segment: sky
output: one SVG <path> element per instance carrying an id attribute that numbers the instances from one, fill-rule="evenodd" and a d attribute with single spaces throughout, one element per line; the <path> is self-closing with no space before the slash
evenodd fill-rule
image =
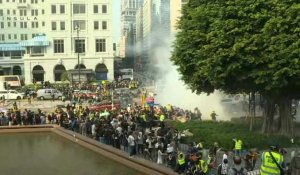
<path id="1" fill-rule="evenodd" d="M 113 42 L 115 43 L 119 43 L 120 37 L 120 31 L 121 33 L 120 26 L 120 0 L 113 0 L 113 37 L 114 35 Z"/>

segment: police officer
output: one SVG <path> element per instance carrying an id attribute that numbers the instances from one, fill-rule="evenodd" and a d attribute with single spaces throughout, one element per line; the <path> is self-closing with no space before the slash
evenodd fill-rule
<path id="1" fill-rule="evenodd" d="M 272 146 L 270 146 L 270 151 L 263 152 L 262 157 L 261 156 L 262 161 L 260 170 L 260 174 L 263 175 L 279 175 L 283 174 L 283 170 L 284 166 L 283 156 L 279 153 L 279 147 L 276 145 Z"/>

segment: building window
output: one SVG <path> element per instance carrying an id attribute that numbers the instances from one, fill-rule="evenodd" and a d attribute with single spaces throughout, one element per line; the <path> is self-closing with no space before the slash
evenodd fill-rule
<path id="1" fill-rule="evenodd" d="M 8 34 L 8 39 L 11 39 L 11 34 Z"/>
<path id="2" fill-rule="evenodd" d="M 32 28 L 38 28 L 38 22 L 32 22 L 31 25 Z"/>
<path id="3" fill-rule="evenodd" d="M 43 26 L 45 26 L 45 22 L 43 20 L 42 25 Z"/>
<path id="4" fill-rule="evenodd" d="M 9 22 L 7 22 L 7 26 L 10 27 L 11 27 L 11 23 Z"/>
<path id="5" fill-rule="evenodd" d="M 45 12 L 43 8 L 42 10 L 42 14 L 46 13 Z"/>
<path id="6" fill-rule="evenodd" d="M 51 12 L 52 14 L 56 14 L 56 5 L 51 5 Z"/>
<path id="7" fill-rule="evenodd" d="M 98 21 L 94 21 L 94 30 L 99 30 L 99 22 Z"/>
<path id="8" fill-rule="evenodd" d="M 24 28 L 27 28 L 27 22 L 24 22 Z"/>
<path id="9" fill-rule="evenodd" d="M 96 39 L 96 52 L 106 52 L 106 39 Z"/>
<path id="10" fill-rule="evenodd" d="M 3 16 L 3 11 L 4 10 L 0 9 L 0 16 Z"/>
<path id="11" fill-rule="evenodd" d="M 17 25 L 17 23 L 15 22 L 13 22 L 13 26 L 16 27 Z"/>
<path id="12" fill-rule="evenodd" d="M 54 40 L 54 53 L 64 53 L 64 40 Z"/>
<path id="13" fill-rule="evenodd" d="M 64 5 L 60 5 L 60 13 L 63 14 L 65 13 L 65 6 Z"/>
<path id="14" fill-rule="evenodd" d="M 4 41 L 5 39 L 5 35 L 3 34 L 1 34 L 1 40 Z"/>
<path id="15" fill-rule="evenodd" d="M 86 21 L 84 20 L 74 20 L 73 23 L 73 29 L 76 30 L 76 27 L 79 26 L 79 29 L 82 30 L 86 30 Z"/>
<path id="16" fill-rule="evenodd" d="M 102 21 L 102 30 L 107 30 L 107 21 Z"/>
<path id="17" fill-rule="evenodd" d="M 85 12 L 85 4 L 73 4 L 73 14 L 84 14 Z"/>
<path id="18" fill-rule="evenodd" d="M 13 15 L 16 15 L 16 10 L 13 10 Z"/>
<path id="19" fill-rule="evenodd" d="M 24 22 L 20 22 L 20 28 L 24 28 L 23 23 Z"/>
<path id="20" fill-rule="evenodd" d="M 0 24 L 1 28 L 4 28 L 4 22 L 1 22 Z"/>
<path id="21" fill-rule="evenodd" d="M 51 25 L 53 27 L 51 27 L 53 31 L 57 30 L 56 22 L 52 22 Z"/>
<path id="22" fill-rule="evenodd" d="M 14 34 L 14 39 L 17 39 L 17 34 Z"/>
<path id="23" fill-rule="evenodd" d="M 33 12 L 35 12 L 35 16 L 38 16 L 38 9 L 37 9 Z"/>
<path id="24" fill-rule="evenodd" d="M 75 52 L 78 53 L 85 53 L 85 40 L 83 39 L 76 39 L 75 42 Z"/>
<path id="25" fill-rule="evenodd" d="M 105 14 L 107 13 L 107 5 L 102 5 L 102 13 Z"/>
<path id="26" fill-rule="evenodd" d="M 10 15 L 10 11 L 11 10 L 7 9 L 7 15 Z"/>
<path id="27" fill-rule="evenodd" d="M 93 10 L 96 15 L 98 12 L 98 5 L 94 5 L 93 8 L 94 6 Z"/>
<path id="28" fill-rule="evenodd" d="M 0 3 L 2 3 L 2 0 L 0 0 Z"/>
<path id="29" fill-rule="evenodd" d="M 60 30 L 65 30 L 65 23 L 66 22 L 62 21 L 60 23 Z"/>
<path id="30" fill-rule="evenodd" d="M 24 35 L 24 39 L 27 40 L 29 38 L 27 36 L 29 35 L 25 34 Z"/>
<path id="31" fill-rule="evenodd" d="M 27 11 L 25 10 L 20 10 L 19 13 L 20 11 L 20 16 L 26 16 L 27 15 Z"/>

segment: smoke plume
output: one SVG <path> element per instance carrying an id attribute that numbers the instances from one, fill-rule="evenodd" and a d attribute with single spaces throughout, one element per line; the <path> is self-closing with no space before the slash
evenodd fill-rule
<path id="1" fill-rule="evenodd" d="M 176 69 L 177 67 L 170 61 L 171 53 L 171 44 L 174 39 L 164 37 L 160 36 L 161 40 L 163 37 L 164 39 L 165 46 L 155 47 L 153 51 L 151 58 L 154 64 L 156 63 L 155 67 L 157 74 L 155 83 L 156 89 L 156 94 L 155 99 L 156 103 L 163 105 L 171 104 L 172 105 L 183 109 L 187 109 L 193 111 L 195 107 L 199 108 L 202 114 L 202 119 L 210 119 L 210 115 L 214 110 L 217 114 L 217 120 L 229 120 L 233 115 L 227 111 L 221 103 L 221 101 L 223 94 L 217 91 L 209 96 L 205 94 L 198 95 L 189 90 L 182 80 L 180 80 L 180 75 Z"/>

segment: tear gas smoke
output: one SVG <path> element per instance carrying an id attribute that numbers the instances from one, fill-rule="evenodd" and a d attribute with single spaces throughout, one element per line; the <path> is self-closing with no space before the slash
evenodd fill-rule
<path id="1" fill-rule="evenodd" d="M 198 95 L 189 90 L 182 80 L 180 80 L 180 76 L 177 70 L 175 64 L 174 66 L 170 60 L 171 52 L 171 39 L 164 38 L 167 44 L 162 47 L 156 47 L 153 51 L 151 59 L 156 63 L 155 67 L 158 73 L 155 83 L 156 85 L 156 94 L 155 99 L 156 103 L 163 105 L 171 104 L 172 105 L 183 109 L 187 109 L 193 111 L 195 107 L 199 108 L 202 114 L 202 119 L 210 119 L 210 115 L 214 110 L 217 114 L 217 120 L 229 120 L 233 115 L 228 112 L 228 107 L 225 108 L 222 104 L 221 106 L 222 93 L 218 92 L 208 95 L 204 94 Z"/>

